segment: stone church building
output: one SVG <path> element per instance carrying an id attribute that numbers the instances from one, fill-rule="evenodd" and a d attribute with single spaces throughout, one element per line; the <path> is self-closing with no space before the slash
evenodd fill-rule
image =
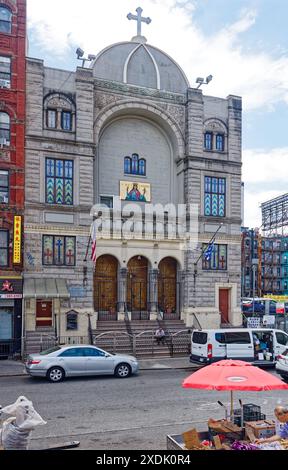
<path id="1" fill-rule="evenodd" d="M 132 40 L 110 45 L 100 52 L 87 67 L 77 67 L 75 72 L 46 67 L 41 59 L 27 58 L 26 178 L 25 225 L 25 270 L 24 274 L 25 332 L 51 326 L 61 337 L 74 335 L 87 336 L 88 315 L 95 329 L 98 320 L 123 320 L 126 311 L 132 320 L 155 319 L 159 312 L 166 318 L 182 318 L 189 327 L 198 319 L 202 327 L 218 327 L 222 323 L 241 325 L 240 300 L 241 248 L 241 97 L 230 95 L 225 99 L 203 95 L 201 88 L 191 87 L 182 69 L 167 53 L 147 43 L 138 26 L 138 34 Z M 197 234 L 198 240 L 193 249 L 183 249 L 183 237 L 180 233 L 168 234 L 170 224 L 180 217 L 169 213 L 169 208 L 192 204 L 198 207 Z M 101 204 L 107 220 L 113 222 L 114 232 L 103 223 L 97 234 L 95 270 L 91 258 L 90 227 L 93 219 L 91 208 L 96 204 Z M 123 233 L 118 223 L 127 223 L 131 214 L 128 209 L 122 214 L 123 204 L 133 204 L 140 208 L 129 235 Z M 153 213 L 148 216 L 150 230 L 144 229 L 144 206 L 164 206 L 163 218 L 158 224 Z M 201 256 L 216 231 L 211 257 Z"/>

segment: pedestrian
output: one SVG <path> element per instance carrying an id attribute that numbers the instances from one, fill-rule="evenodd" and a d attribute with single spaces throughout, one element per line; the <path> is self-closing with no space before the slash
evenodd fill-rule
<path id="1" fill-rule="evenodd" d="M 165 338 L 165 332 L 162 327 L 160 327 L 156 330 L 155 334 L 155 338 L 157 342 L 158 346 L 160 343 L 164 344 Z"/>
<path id="2" fill-rule="evenodd" d="M 268 438 L 260 439 L 258 439 L 254 442 L 257 444 L 267 443 L 281 440 L 282 439 L 288 439 L 288 407 L 280 406 L 279 404 L 274 410 L 275 417 L 276 417 L 280 425 L 276 425 L 277 433 L 277 434 Z"/>

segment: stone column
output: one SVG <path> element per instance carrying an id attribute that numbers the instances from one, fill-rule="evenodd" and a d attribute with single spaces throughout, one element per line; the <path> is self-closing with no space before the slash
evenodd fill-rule
<path id="1" fill-rule="evenodd" d="M 119 273 L 118 282 L 118 305 L 119 319 L 124 319 L 125 308 L 127 292 L 127 268 L 121 268 Z"/>
<path id="2" fill-rule="evenodd" d="M 150 319 L 152 320 L 157 318 L 158 304 L 158 280 L 159 270 L 157 269 L 151 269 L 149 272 L 149 290 L 150 296 L 149 294 L 150 309 L 151 315 Z"/>

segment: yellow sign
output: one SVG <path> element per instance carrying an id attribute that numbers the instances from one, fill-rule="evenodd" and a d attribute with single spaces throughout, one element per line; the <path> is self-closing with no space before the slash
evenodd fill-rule
<path id="1" fill-rule="evenodd" d="M 22 217 L 20 216 L 14 216 L 14 232 L 13 253 L 13 264 L 20 264 L 21 262 L 21 246 L 22 226 Z"/>
<path id="2" fill-rule="evenodd" d="M 282 295 L 264 295 L 264 298 L 269 298 L 267 299 L 275 300 L 281 302 L 287 302 L 288 300 L 288 296 Z"/>
<path id="3" fill-rule="evenodd" d="M 138 182 L 124 181 L 120 181 L 120 196 L 121 200 L 133 202 L 151 202 L 151 187 L 149 183 Z"/>

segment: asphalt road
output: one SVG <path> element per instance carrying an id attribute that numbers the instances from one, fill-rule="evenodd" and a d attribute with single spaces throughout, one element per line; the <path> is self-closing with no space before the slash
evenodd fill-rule
<path id="1" fill-rule="evenodd" d="M 166 434 L 179 434 L 194 427 L 200 430 L 206 430 L 209 417 L 216 419 L 224 417 L 223 409 L 217 404 L 217 399 L 228 405 L 230 392 L 217 392 L 183 389 L 180 384 L 187 375 L 187 370 L 171 370 L 171 369 L 141 371 L 140 375 L 125 379 L 117 379 L 113 377 L 83 378 L 70 379 L 58 384 L 52 384 L 44 380 L 27 377 L 0 377 L 0 404 L 4 406 L 13 403 L 20 395 L 24 395 L 33 402 L 35 408 L 46 421 L 46 425 L 38 427 L 33 433 L 30 448 L 36 449 L 45 448 L 50 445 L 73 440 L 80 440 L 80 449 L 109 450 L 155 450 L 166 449 Z M 236 399 L 241 398 L 244 403 L 254 403 L 262 406 L 262 412 L 272 419 L 274 406 L 278 403 L 288 403 L 288 392 L 284 391 L 235 393 Z"/>

